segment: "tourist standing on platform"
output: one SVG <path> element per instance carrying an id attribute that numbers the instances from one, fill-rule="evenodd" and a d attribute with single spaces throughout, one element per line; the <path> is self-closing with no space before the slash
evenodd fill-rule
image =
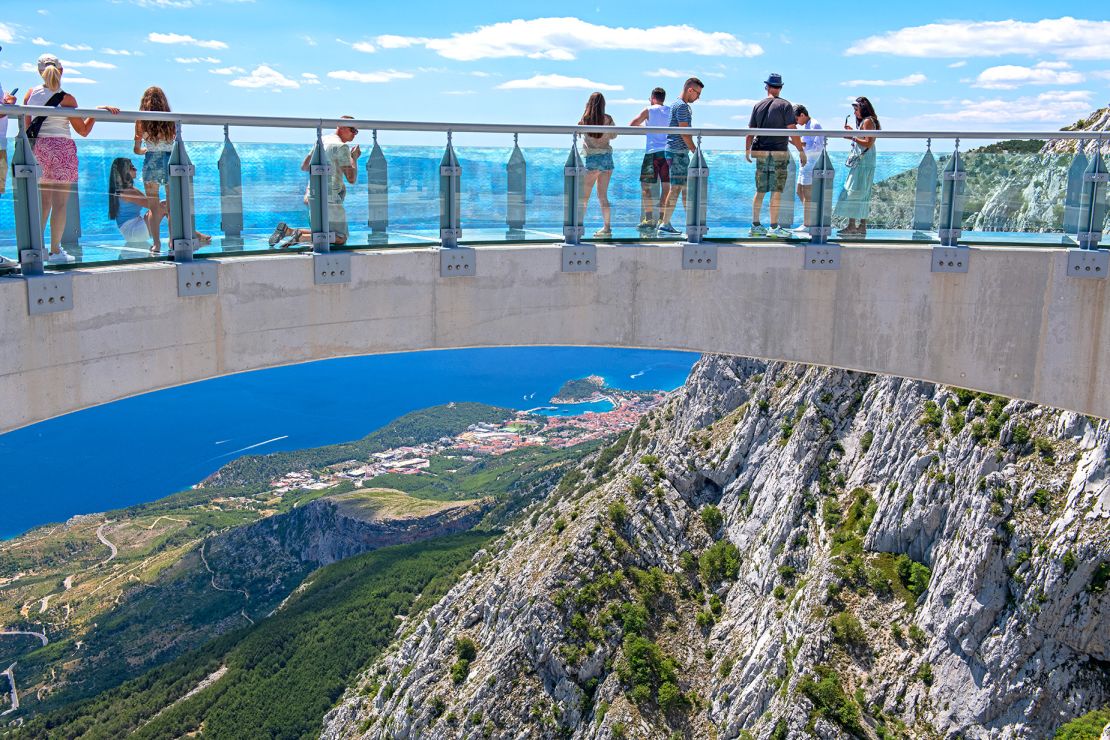
<path id="1" fill-rule="evenodd" d="M 145 194 L 134 185 L 137 172 L 134 164 L 129 158 L 121 157 L 114 160 L 111 167 L 109 179 L 109 218 L 115 221 L 127 244 L 146 244 L 151 237 L 156 239 L 160 228 L 160 220 L 165 214 L 165 208 L 160 206 L 156 212 L 155 207 L 159 206 L 155 197 L 149 196 L 149 188 Z"/>
<path id="2" fill-rule="evenodd" d="M 582 136 L 582 152 L 586 168 L 586 175 L 580 203 L 582 213 L 584 218 L 590 194 L 596 184 L 598 198 L 603 220 L 603 227 L 593 234 L 594 238 L 607 238 L 612 236 L 611 225 L 611 209 L 608 197 L 608 188 L 614 167 L 611 140 L 617 137 L 615 133 L 588 133 Z M 613 119 L 605 111 L 605 99 L 602 93 L 594 92 L 589 97 L 578 125 L 615 126 Z"/>
<path id="3" fill-rule="evenodd" d="M 662 212 L 670 187 L 669 169 L 666 154 L 667 135 L 663 134 L 646 134 L 646 149 L 642 164 L 640 177 L 641 189 L 642 218 L 639 227 L 641 232 L 654 231 L 662 222 Z M 651 92 L 649 99 L 649 106 L 642 110 L 631 122 L 631 126 L 665 127 L 669 125 L 671 111 L 670 107 L 664 104 L 666 92 L 662 87 L 656 87 Z"/>
<path id="4" fill-rule="evenodd" d="M 841 235 L 865 237 L 867 233 L 867 221 L 870 211 L 871 192 L 874 180 L 876 162 L 875 137 L 853 136 L 848 137 L 852 143 L 852 150 L 846 163 L 849 170 L 847 178 L 836 205 L 834 215 L 848 220 L 847 226 L 838 230 Z M 856 130 L 868 131 L 879 130 L 881 126 L 870 99 L 860 96 L 852 104 Z M 846 118 L 844 130 L 854 130 Z"/>
<path id="5" fill-rule="evenodd" d="M 670 180 L 670 188 L 664 203 L 659 232 L 670 235 L 680 233 L 669 223 L 681 195 L 685 209 L 686 205 L 685 193 L 691 153 L 695 151 L 696 147 L 693 137 L 683 134 L 667 134 L 666 156 Z M 668 123 L 668 127 L 690 127 L 692 123 L 692 110 L 690 106 L 700 98 L 704 85 L 700 79 L 692 77 L 686 80 L 679 100 L 671 108 L 671 114 Z"/>
<path id="6" fill-rule="evenodd" d="M 347 184 L 356 184 L 358 171 L 357 161 L 361 155 L 361 148 L 356 144 L 353 148 L 348 145 L 358 135 L 358 128 L 351 126 L 338 126 L 333 134 L 328 134 L 321 137 L 326 162 L 330 165 L 327 182 L 328 229 L 336 235 L 332 244 L 341 246 L 347 242 L 349 235 L 349 227 L 344 204 Z M 288 227 L 285 222 L 279 222 L 269 239 L 269 246 L 289 247 L 297 243 L 311 243 L 312 233 L 311 228 Z M 312 151 L 303 160 L 301 169 L 306 172 L 310 170 Z M 309 189 L 306 188 L 304 199 L 307 206 L 309 202 Z M 345 115 L 342 119 L 351 119 L 351 116 Z"/>
<path id="7" fill-rule="evenodd" d="M 755 194 L 753 198 L 751 236 L 789 237 L 790 233 L 781 222 L 781 196 L 787 180 L 790 155 L 788 149 L 788 137 L 780 136 L 759 136 L 747 135 L 745 146 L 745 157 L 748 162 L 755 160 Z M 796 118 L 791 103 L 780 96 L 784 81 L 779 73 L 771 73 L 764 84 L 768 96 L 753 107 L 748 128 L 796 129 Z M 771 193 L 769 212 L 771 226 L 770 231 L 761 224 L 761 213 L 764 197 L 767 192 Z M 798 150 L 801 166 L 805 166 L 807 158 L 802 140 L 795 136 L 789 140 Z"/>
<path id="8" fill-rule="evenodd" d="M 6 115 L 0 115 L 0 171 L 0 195 L 4 194 L 6 190 L 8 162 L 6 149 L 7 143 L 8 120 Z M 11 105 L 17 103 L 14 94 L 7 92 L 0 83 L 0 101 L 7 105 Z"/>
<path id="9" fill-rule="evenodd" d="M 66 212 L 70 192 L 78 179 L 78 159 L 76 145 L 72 137 L 71 129 L 86 138 L 94 126 L 95 119 L 63 116 L 25 116 L 25 122 L 28 138 L 34 140 L 33 152 L 40 168 L 39 180 L 42 224 L 50 224 L 50 246 L 47 261 L 53 263 L 71 263 L 75 259 L 61 248 L 60 242 L 66 223 Z M 37 69 L 44 83 L 27 91 L 24 100 L 24 105 L 75 108 L 79 106 L 73 96 L 60 88 L 64 69 L 54 54 L 44 53 L 37 59 Z M 111 106 L 97 106 L 103 110 L 118 114 L 119 109 Z"/>
<path id="10" fill-rule="evenodd" d="M 804 147 L 804 163 L 800 169 L 797 184 L 797 194 L 803 205 L 803 227 L 807 228 L 816 224 L 816 214 L 814 213 L 811 199 L 814 168 L 825 146 L 825 137 L 821 135 L 803 135 L 802 139 Z M 821 124 L 810 116 L 806 107 L 801 104 L 795 104 L 794 109 L 796 124 L 806 131 L 822 130 Z"/>
<path id="11" fill-rule="evenodd" d="M 135 123 L 133 152 L 144 157 L 142 172 L 143 185 L 150 202 L 153 223 L 159 226 L 162 219 L 160 189 L 166 187 L 168 196 L 169 168 L 169 159 L 176 137 L 176 124 L 172 121 L 158 121 L 142 120 Z M 151 86 L 144 92 L 139 107 L 139 111 L 171 112 L 168 99 L 161 87 Z M 152 232 L 153 245 L 150 251 L 154 254 L 160 253 L 160 226 Z M 203 244 L 211 243 L 211 237 L 207 234 L 194 230 L 195 237 Z"/>

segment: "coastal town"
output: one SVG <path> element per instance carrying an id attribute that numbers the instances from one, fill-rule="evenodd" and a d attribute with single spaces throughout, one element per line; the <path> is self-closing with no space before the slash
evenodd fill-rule
<path id="1" fill-rule="evenodd" d="M 591 405 L 605 400 L 614 407 L 608 411 L 588 411 L 572 415 L 546 416 L 541 412 L 554 409 L 546 406 L 519 412 L 512 418 L 500 424 L 480 423 L 453 437 L 444 437 L 432 443 L 398 447 L 374 453 L 369 460 L 347 460 L 319 470 L 300 470 L 291 472 L 271 481 L 271 492 L 278 495 L 297 490 L 324 490 L 348 480 L 357 486 L 384 474 L 430 475 L 431 459 L 438 455 L 452 455 L 468 462 L 486 455 L 498 456 L 528 447 L 566 448 L 620 433 L 634 427 L 642 416 L 661 402 L 666 394 L 658 391 L 645 392 L 625 391 L 604 387 L 601 377 L 592 377 L 568 382 L 549 403 L 564 405 Z"/>

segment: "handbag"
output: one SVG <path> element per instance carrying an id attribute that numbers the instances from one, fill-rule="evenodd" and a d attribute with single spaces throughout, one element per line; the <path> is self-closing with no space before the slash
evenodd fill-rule
<path id="1" fill-rule="evenodd" d="M 26 130 L 26 134 L 27 138 L 32 140 L 36 139 L 42 126 L 48 116 L 36 116 Z M 59 90 L 44 104 L 48 107 L 56 107 L 60 104 L 67 94 L 64 90 Z"/>
<path id="2" fill-rule="evenodd" d="M 863 152 L 857 144 L 853 141 L 851 151 L 845 163 L 847 168 L 853 168 L 859 165 L 863 155 Z"/>

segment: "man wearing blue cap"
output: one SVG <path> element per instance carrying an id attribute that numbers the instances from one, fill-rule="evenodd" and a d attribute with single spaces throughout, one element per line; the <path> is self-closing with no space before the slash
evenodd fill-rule
<path id="1" fill-rule="evenodd" d="M 790 232 L 780 222 L 781 196 L 786 183 L 790 155 L 788 151 L 788 137 L 778 136 L 759 136 L 747 135 L 745 153 L 748 162 L 752 162 L 754 157 L 756 165 L 755 177 L 756 191 L 753 199 L 751 236 L 790 237 Z M 764 83 L 768 96 L 753 107 L 748 128 L 796 129 L 796 120 L 792 104 L 779 96 L 783 85 L 782 75 L 772 72 Z M 770 231 L 761 224 L 760 217 L 764 195 L 767 191 L 771 193 L 769 213 L 771 222 Z M 795 136 L 789 138 L 789 142 L 797 148 L 801 165 L 805 165 L 807 159 L 802 138 Z"/>

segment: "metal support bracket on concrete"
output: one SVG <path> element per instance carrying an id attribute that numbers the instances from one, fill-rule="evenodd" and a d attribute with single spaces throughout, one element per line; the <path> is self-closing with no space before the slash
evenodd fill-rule
<path id="1" fill-rule="evenodd" d="M 1080 249 L 1068 249 L 1068 257 L 1067 274 L 1072 277 L 1085 278 L 1106 278 L 1110 272 L 1110 250 Z"/>
<path id="2" fill-rule="evenodd" d="M 682 269 L 687 270 L 717 270 L 718 250 L 717 245 L 704 243 L 687 243 L 683 245 L 682 260 Z"/>
<path id="3" fill-rule="evenodd" d="M 932 250 L 931 273 L 968 273 L 970 250 L 966 247 L 958 247 L 934 246 Z"/>
<path id="4" fill-rule="evenodd" d="M 330 245 L 336 241 L 336 235 L 333 230 L 328 232 L 313 232 L 311 235 L 311 243 L 315 253 L 326 253 L 330 251 Z"/>
<path id="5" fill-rule="evenodd" d="M 28 310 L 30 315 L 40 315 L 71 310 L 74 304 L 72 288 L 73 282 L 73 276 L 65 273 L 50 273 L 43 275 L 34 275 L 24 276 L 27 286 Z"/>
<path id="6" fill-rule="evenodd" d="M 453 248 L 440 250 L 440 277 L 451 277 L 476 276 L 476 250 L 472 248 L 462 247 Z"/>
<path id="7" fill-rule="evenodd" d="M 562 272 L 566 273 L 577 272 L 597 272 L 597 249 L 595 245 L 572 244 L 564 244 L 561 251 Z"/>
<path id="8" fill-rule="evenodd" d="M 351 282 L 351 257 L 350 253 L 335 252 L 313 253 L 314 284 L 321 285 L 342 284 Z"/>
<path id="9" fill-rule="evenodd" d="M 214 262 L 198 261 L 177 263 L 177 271 L 178 293 L 179 297 L 191 297 L 218 294 L 218 264 Z"/>
<path id="10" fill-rule="evenodd" d="M 811 243 L 805 245 L 804 270 L 839 270 L 841 263 L 841 245 L 824 243 L 819 244 Z"/>

